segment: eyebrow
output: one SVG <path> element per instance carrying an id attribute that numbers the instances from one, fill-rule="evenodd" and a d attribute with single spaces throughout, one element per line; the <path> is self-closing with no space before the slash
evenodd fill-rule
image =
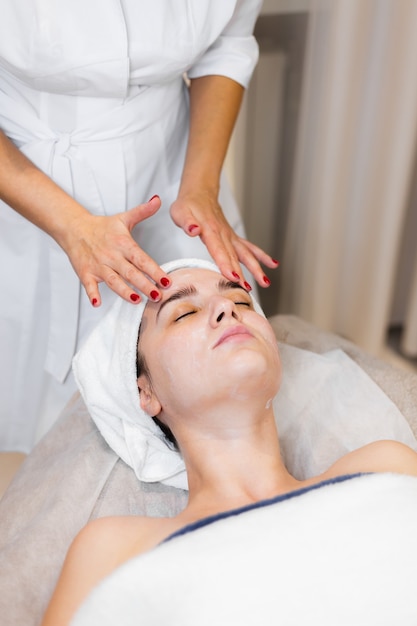
<path id="1" fill-rule="evenodd" d="M 172 294 L 168 299 L 161 303 L 156 315 L 157 320 L 161 312 L 165 305 L 174 301 L 184 298 L 196 295 L 198 291 L 194 285 L 190 285 L 180 289 Z M 219 292 L 227 291 L 233 289 L 241 289 L 244 293 L 248 293 L 246 289 L 239 284 L 225 279 L 220 279 L 217 285 Z"/>

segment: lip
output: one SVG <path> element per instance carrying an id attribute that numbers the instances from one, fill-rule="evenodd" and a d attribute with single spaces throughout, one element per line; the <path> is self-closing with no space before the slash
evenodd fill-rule
<path id="1" fill-rule="evenodd" d="M 218 340 L 214 345 L 213 348 L 215 348 L 230 338 L 236 336 L 241 335 L 245 335 L 249 337 L 253 337 L 253 335 L 248 328 L 242 325 L 236 325 L 230 327 L 226 329 Z"/>

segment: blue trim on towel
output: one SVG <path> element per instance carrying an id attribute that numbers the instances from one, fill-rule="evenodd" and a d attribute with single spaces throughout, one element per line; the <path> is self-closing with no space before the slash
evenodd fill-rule
<path id="1" fill-rule="evenodd" d="M 211 515 L 191 523 L 176 531 L 163 540 L 161 543 L 167 542 L 174 538 L 181 536 L 220 520 L 239 515 L 246 512 L 295 498 L 307 493 L 328 485 L 340 483 L 361 476 L 368 473 L 359 473 L 344 475 L 331 478 L 309 486 L 267 499 L 262 500 L 245 506 L 216 514 Z"/>

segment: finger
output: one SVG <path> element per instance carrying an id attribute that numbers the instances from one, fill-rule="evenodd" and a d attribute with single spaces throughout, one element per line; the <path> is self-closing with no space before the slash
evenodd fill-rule
<path id="1" fill-rule="evenodd" d="M 207 232 L 205 235 L 207 248 L 224 276 L 236 280 L 237 273 L 239 275 L 238 282 L 247 288 L 247 283 L 241 276 L 241 269 L 239 263 L 245 266 L 254 277 L 257 283 L 263 287 L 268 287 L 271 283 L 270 279 L 265 274 L 259 262 L 260 261 L 269 267 L 276 268 L 279 264 L 275 261 L 260 248 L 244 239 L 239 237 L 232 231 L 232 237 L 229 232 L 221 236 L 216 233 Z"/>
<path id="2" fill-rule="evenodd" d="M 130 231 L 139 223 L 144 220 L 148 218 L 157 212 L 161 205 L 161 201 L 159 196 L 155 195 L 147 202 L 139 205 L 119 215 L 126 226 Z"/>
<path id="3" fill-rule="evenodd" d="M 218 231 L 206 229 L 201 236 L 202 241 L 206 246 L 210 254 L 224 276 L 234 282 L 239 282 L 242 286 L 246 286 L 245 283 L 237 254 L 234 246 L 232 240 L 236 235 L 232 231 L 232 238 L 230 236 L 230 232 L 220 234 Z"/>
<path id="4" fill-rule="evenodd" d="M 90 302 L 93 307 L 99 307 L 101 304 L 101 298 L 99 290 L 97 281 L 91 278 L 83 280 L 83 285 Z"/>
<path id="5" fill-rule="evenodd" d="M 198 218 L 195 217 L 191 208 L 187 206 L 187 210 L 180 210 L 182 203 L 174 202 L 171 206 L 170 210 L 170 214 L 173 221 L 178 227 L 182 229 L 188 236 L 195 237 L 200 235 L 202 231 L 202 227 Z"/>
<path id="6" fill-rule="evenodd" d="M 201 234 L 201 227 L 193 221 L 192 220 L 184 226 L 184 231 L 191 237 L 195 237 Z"/>
<path id="7" fill-rule="evenodd" d="M 262 264 L 272 269 L 277 269 L 280 265 L 279 261 L 273 258 L 269 255 L 263 250 L 251 242 L 240 237 L 240 240 Z"/>
<path id="8" fill-rule="evenodd" d="M 132 238 L 131 244 L 126 250 L 126 255 L 117 268 L 118 272 L 130 283 L 142 291 L 144 291 L 143 286 L 145 283 L 150 288 L 156 285 L 164 289 L 170 287 L 172 282 L 170 278 L 153 259 L 140 248 Z"/>
<path id="9" fill-rule="evenodd" d="M 140 295 L 130 286 L 123 279 L 117 272 L 110 268 L 106 268 L 103 272 L 103 282 L 105 282 L 109 288 L 126 301 L 135 304 L 139 304 L 142 299 Z"/>
<path id="10" fill-rule="evenodd" d="M 185 233 L 191 237 L 195 237 L 201 235 L 202 231 L 202 228 L 197 219 L 193 217 L 190 211 L 184 221 L 177 218 L 174 211 L 171 211 L 171 215 L 174 222 L 178 227 L 182 228 Z"/>
<path id="11" fill-rule="evenodd" d="M 239 239 L 235 244 L 237 254 L 240 261 L 249 271 L 254 277 L 258 284 L 262 287 L 269 287 L 271 283 L 270 279 L 266 275 L 261 266 L 258 259 L 255 255 L 256 254 L 264 258 L 265 254 L 262 250 L 253 244 L 247 244 L 250 243 L 243 239 Z M 275 263 L 273 267 L 278 267 Z"/>

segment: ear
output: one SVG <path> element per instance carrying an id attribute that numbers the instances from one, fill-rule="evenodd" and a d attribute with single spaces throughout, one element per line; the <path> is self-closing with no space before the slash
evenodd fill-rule
<path id="1" fill-rule="evenodd" d="M 137 380 L 137 383 L 140 394 L 140 405 L 143 411 L 144 411 L 150 416 L 158 416 L 161 411 L 161 404 L 155 394 L 148 378 L 145 374 L 141 374 Z"/>

